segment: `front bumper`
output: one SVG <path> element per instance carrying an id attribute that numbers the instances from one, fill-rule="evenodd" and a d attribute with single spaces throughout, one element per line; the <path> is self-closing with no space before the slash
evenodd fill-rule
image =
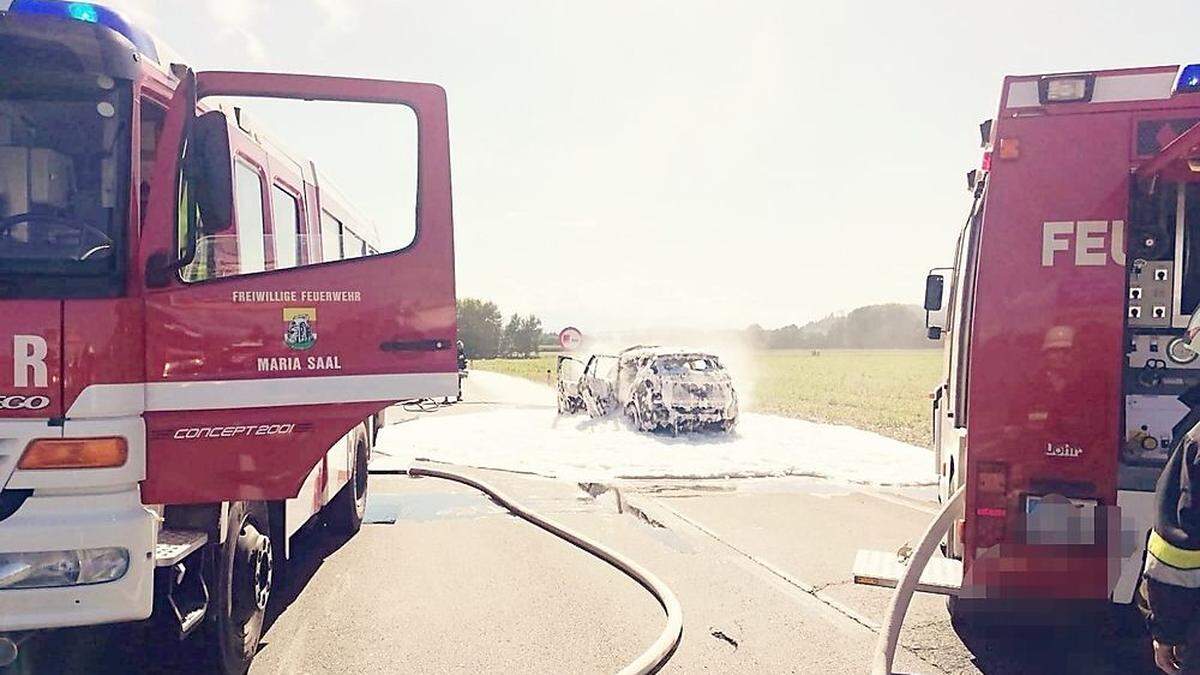
<path id="1" fill-rule="evenodd" d="M 75 548 L 124 547 L 130 552 L 129 570 L 120 579 L 106 583 L 70 587 L 0 590 L 0 633 L 5 632 L 111 623 L 145 619 L 151 615 L 155 564 L 154 553 L 157 530 L 156 516 L 142 505 L 137 487 L 103 494 L 40 496 L 35 492 L 14 515 L 0 523 L 0 552 L 54 551 Z"/>

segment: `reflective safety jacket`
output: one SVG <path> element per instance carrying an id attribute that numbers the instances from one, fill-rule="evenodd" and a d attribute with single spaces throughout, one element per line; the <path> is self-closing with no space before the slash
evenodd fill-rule
<path id="1" fill-rule="evenodd" d="M 1200 414 L 1194 409 L 1176 428 L 1175 437 L 1179 439 L 1157 483 L 1155 500 L 1156 520 L 1148 541 L 1139 604 L 1153 638 L 1164 644 L 1179 645 L 1188 641 L 1189 632 L 1195 635 L 1200 614 L 1200 444 L 1186 433 L 1194 428 Z"/>

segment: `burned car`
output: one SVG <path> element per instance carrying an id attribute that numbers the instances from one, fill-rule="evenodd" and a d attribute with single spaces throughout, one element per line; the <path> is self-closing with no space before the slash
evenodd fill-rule
<path id="1" fill-rule="evenodd" d="M 570 357 L 559 357 L 560 412 L 575 412 L 574 408 L 564 407 L 564 392 L 577 391 L 582 408 L 594 418 L 616 411 L 622 412 L 637 429 L 645 431 L 664 430 L 674 433 L 697 430 L 731 430 L 736 423 L 738 414 L 737 397 L 729 375 L 715 355 L 698 351 L 639 346 L 625 350 L 616 355 L 598 354 L 591 357 L 585 365 Z M 574 362 L 572 368 L 584 367 L 577 384 L 563 383 L 572 377 L 563 364 L 566 360 Z"/>

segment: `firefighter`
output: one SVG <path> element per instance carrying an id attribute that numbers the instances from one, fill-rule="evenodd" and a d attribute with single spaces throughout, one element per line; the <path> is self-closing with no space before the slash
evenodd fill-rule
<path id="1" fill-rule="evenodd" d="M 1173 428 L 1174 448 L 1156 484 L 1155 505 L 1155 523 L 1147 543 L 1147 552 L 1138 602 L 1152 637 L 1156 665 L 1165 673 L 1200 673 L 1200 443 L 1193 441 L 1192 432 L 1200 423 L 1200 385 L 1187 391 L 1180 399 L 1191 411 Z M 1196 313 L 1185 334 L 1188 347 L 1194 351 L 1200 348 L 1200 313 Z"/>
<path id="2" fill-rule="evenodd" d="M 1178 444 L 1159 479 L 1156 490 L 1156 521 L 1150 535 L 1138 602 L 1152 637 L 1156 665 L 1165 673 L 1200 672 L 1200 653 L 1195 652 L 1200 636 L 1200 626 L 1196 626 L 1197 610 L 1200 606 L 1200 510 L 1200 501 L 1200 459 L 1197 455 L 1200 446 L 1191 442 Z"/>
<path id="3" fill-rule="evenodd" d="M 467 371 L 469 366 L 464 344 L 461 340 L 458 340 L 456 345 L 459 376 L 458 381 L 458 389 L 456 401 L 460 403 L 463 399 L 463 380 L 467 375 Z"/>

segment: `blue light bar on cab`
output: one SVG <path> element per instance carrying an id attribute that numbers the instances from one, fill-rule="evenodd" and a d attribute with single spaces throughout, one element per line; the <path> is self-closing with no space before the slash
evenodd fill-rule
<path id="1" fill-rule="evenodd" d="M 1175 89 L 1175 93 L 1185 93 L 1200 92 L 1200 64 L 1192 64 L 1181 67 Z"/>
<path id="2" fill-rule="evenodd" d="M 98 23 L 99 19 L 98 11 L 95 6 L 88 3 L 76 2 L 72 2 L 68 4 L 68 12 L 73 19 L 93 23 Z"/>
<path id="3" fill-rule="evenodd" d="M 9 14 L 39 15 L 101 25 L 113 30 L 127 38 L 141 53 L 158 63 L 159 58 L 154 40 L 143 30 L 130 22 L 117 12 L 103 6 L 88 2 L 67 2 L 59 0 L 13 0 L 9 10 Z"/>

